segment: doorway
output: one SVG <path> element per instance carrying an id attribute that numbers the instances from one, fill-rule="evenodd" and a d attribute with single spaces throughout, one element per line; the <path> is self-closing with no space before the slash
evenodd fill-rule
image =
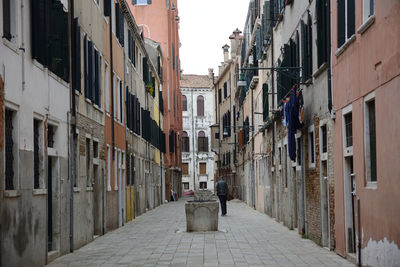
<path id="1" fill-rule="evenodd" d="M 327 168 L 327 161 L 326 160 L 322 161 L 321 160 L 320 186 L 321 190 L 320 195 L 321 193 L 321 224 L 322 238 L 321 242 L 323 247 L 329 247 L 329 237 L 330 239 L 329 230 L 329 184 Z"/>
<path id="2" fill-rule="evenodd" d="M 355 179 L 353 165 L 353 156 L 348 156 L 350 157 L 345 157 L 344 172 L 344 186 L 345 216 L 346 238 L 346 249 L 348 253 L 356 253 L 355 227 L 355 209 L 354 211 L 355 203 Z"/>
<path id="3" fill-rule="evenodd" d="M 48 159 L 47 180 L 47 230 L 48 252 L 55 251 L 59 249 L 60 224 L 59 209 L 60 207 L 58 191 L 59 186 L 58 182 L 59 174 L 59 162 L 57 157 L 49 156 L 46 158 Z"/>

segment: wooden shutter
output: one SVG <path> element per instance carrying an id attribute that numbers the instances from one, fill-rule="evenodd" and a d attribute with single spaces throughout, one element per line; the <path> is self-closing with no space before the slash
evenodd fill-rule
<path id="1" fill-rule="evenodd" d="M 120 23 L 119 30 L 120 30 L 119 33 L 119 41 L 122 47 L 124 47 L 124 16 L 121 9 L 120 8 L 118 9 L 119 13 L 119 25 Z"/>
<path id="2" fill-rule="evenodd" d="M 206 163 L 199 163 L 200 167 L 199 165 L 200 173 L 201 175 L 205 175 L 207 174 L 206 165 L 207 167 Z"/>
<path id="3" fill-rule="evenodd" d="M 355 0 L 347 0 L 347 38 L 350 38 L 355 32 Z"/>
<path id="4" fill-rule="evenodd" d="M 188 175 L 188 163 L 182 163 L 182 174 L 184 175 Z"/>
<path id="5" fill-rule="evenodd" d="M 307 78 L 306 77 L 306 66 L 307 62 L 306 57 L 306 50 L 307 52 L 306 46 L 307 42 L 306 41 L 307 37 L 306 36 L 306 27 L 302 19 L 301 24 L 301 57 L 302 65 L 302 81 L 305 82 Z"/>
<path id="6" fill-rule="evenodd" d="M 99 53 L 95 48 L 94 50 L 94 55 L 95 65 L 94 63 L 95 69 L 94 74 L 95 74 L 94 93 L 94 103 L 98 106 L 100 106 L 100 58 Z"/>
<path id="7" fill-rule="evenodd" d="M 76 17 L 74 20 L 74 28 L 75 36 L 74 34 L 75 40 L 75 52 L 74 50 L 75 56 L 75 68 L 74 66 L 75 72 L 75 89 L 79 92 L 81 92 L 81 46 L 80 31 L 80 27 L 78 24 L 78 20 Z"/>
<path id="8" fill-rule="evenodd" d="M 88 94 L 89 92 L 88 98 L 93 101 L 94 99 L 94 52 L 93 43 L 94 42 L 90 41 L 88 43 L 88 53 L 89 71 L 89 89 Z"/>
<path id="9" fill-rule="evenodd" d="M 345 24 L 346 26 L 345 18 L 345 0 L 337 0 L 337 9 L 338 15 L 337 19 L 338 27 L 338 37 L 337 35 L 338 41 L 338 48 L 340 48 L 345 42 Z"/>
<path id="10" fill-rule="evenodd" d="M 119 88 L 120 92 L 119 97 L 120 95 L 120 106 L 119 104 L 120 108 L 120 120 L 122 123 L 123 119 L 123 88 L 122 81 L 120 81 Z"/>
<path id="11" fill-rule="evenodd" d="M 204 116 L 204 97 L 202 96 L 198 96 L 197 101 L 197 116 Z"/>
<path id="12" fill-rule="evenodd" d="M 12 37 L 11 34 L 11 11 L 10 0 L 3 0 L 3 37 L 10 41 Z"/>
<path id="13" fill-rule="evenodd" d="M 312 77 L 313 68 L 313 64 L 312 57 L 313 56 L 312 49 L 313 42 L 312 33 L 312 20 L 310 15 L 308 15 L 307 32 L 307 54 L 308 52 L 307 59 L 308 75 L 308 79 Z"/>
<path id="14" fill-rule="evenodd" d="M 88 98 L 89 94 L 89 74 L 88 51 L 88 43 L 87 36 L 85 33 L 84 40 L 84 79 L 85 93 L 85 97 Z"/>
<path id="15" fill-rule="evenodd" d="M 132 62 L 133 57 L 132 59 L 132 51 L 131 36 L 131 32 L 129 28 L 128 31 L 128 57 Z"/>
<path id="16" fill-rule="evenodd" d="M 264 83 L 262 87 L 263 93 L 263 121 L 265 121 L 268 119 L 269 113 L 269 109 L 268 111 L 269 105 L 269 101 L 268 88 L 268 84 Z"/>
<path id="17" fill-rule="evenodd" d="M 104 2 L 103 1 L 104 7 L 104 16 L 111 16 L 111 0 L 103 0 Z"/>

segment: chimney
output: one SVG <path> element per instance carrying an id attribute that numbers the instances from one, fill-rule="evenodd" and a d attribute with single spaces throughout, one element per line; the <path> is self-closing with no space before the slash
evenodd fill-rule
<path id="1" fill-rule="evenodd" d="M 208 71 L 208 76 L 210 80 L 213 80 L 214 75 L 213 68 L 209 68 Z"/>
<path id="2" fill-rule="evenodd" d="M 237 28 L 232 34 L 229 38 L 231 39 L 231 57 L 232 59 L 236 57 L 240 52 L 239 51 L 239 47 L 240 35 L 242 32 Z"/>
<path id="3" fill-rule="evenodd" d="M 227 63 L 229 60 L 229 47 L 230 49 L 229 45 L 225 44 L 222 48 L 223 48 L 224 58 L 224 63 Z"/>

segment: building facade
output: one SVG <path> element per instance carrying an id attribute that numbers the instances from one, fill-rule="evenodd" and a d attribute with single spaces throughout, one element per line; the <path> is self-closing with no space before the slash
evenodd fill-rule
<path id="1" fill-rule="evenodd" d="M 178 27 L 179 27 L 178 0 L 164 1 L 135 0 L 129 3 L 130 8 L 140 29 L 144 37 L 160 43 L 163 55 L 162 64 L 162 84 L 163 112 L 164 116 L 163 121 L 163 129 L 166 135 L 166 151 L 164 159 L 165 169 L 165 181 L 164 185 L 166 194 L 165 199 L 169 201 L 173 192 L 180 196 L 182 192 L 181 157 L 182 117 L 182 102 L 179 82 L 181 73 L 181 69 L 179 55 L 179 49 L 180 45 Z"/>
<path id="2" fill-rule="evenodd" d="M 188 75 L 182 75 L 180 83 L 182 96 L 182 109 L 183 125 L 182 142 L 181 146 L 182 150 L 182 187 L 184 192 L 191 190 L 207 189 L 214 192 L 214 154 L 210 148 L 211 145 L 210 140 L 211 130 L 210 126 L 214 123 L 214 95 L 212 91 L 212 78 L 207 75 Z"/>
<path id="3" fill-rule="evenodd" d="M 0 230 L 0 266 L 43 266 L 58 257 L 91 242 L 95 237 L 117 227 L 162 203 L 162 183 L 163 155 L 165 151 L 165 135 L 162 130 L 163 124 L 161 88 L 162 51 L 159 44 L 143 39 L 126 0 L 66 1 L 37 0 L 31 1 L 13 1 L 1 0 L 0 5 L 0 26 L 2 39 L 0 43 L 0 130 L 0 169 L 1 173 Z"/>
<path id="4" fill-rule="evenodd" d="M 333 101 L 336 114 L 334 125 L 334 159 L 336 252 L 344 257 L 353 259 L 365 266 L 396 266 L 400 261 L 400 232 L 398 227 L 400 220 L 397 204 L 400 196 L 396 185 L 400 174 L 397 168 L 400 159 L 397 138 L 399 131 L 398 101 L 400 97 L 399 86 L 400 86 L 399 45 L 400 32 L 399 23 L 400 2 L 396 1 L 358 1 L 332 2 L 332 67 Z"/>
<path id="5" fill-rule="evenodd" d="M 215 123 L 212 127 L 212 150 L 217 156 L 216 164 L 217 168 L 214 180 L 215 183 L 222 177 L 227 182 L 229 190 L 228 194 L 228 198 L 239 198 L 243 199 L 244 190 L 239 169 L 237 154 L 240 141 L 237 133 L 242 129 L 242 125 L 236 124 L 236 115 L 238 111 L 237 104 L 235 101 L 237 88 L 239 60 L 239 53 L 241 33 L 237 28 L 229 38 L 231 41 L 231 47 L 227 44 L 222 47 L 223 51 L 223 61 L 218 70 L 218 77 L 214 77 L 214 82 L 215 118 Z"/>
<path id="6" fill-rule="evenodd" d="M 68 7 L 60 2 L 47 3 L 46 12 L 39 13 L 34 1 L 10 1 L 2 0 L 0 4 L 0 33 L 3 37 L 0 41 L 0 55 L 2 98 L 2 130 L 1 146 L 3 150 L 1 165 L 1 231 L 0 235 L 1 243 L 1 266 L 42 266 L 55 255 L 68 253 L 70 246 L 70 185 L 68 152 L 69 136 L 68 128 L 70 104 L 69 99 L 68 18 Z M 52 27 L 45 27 L 44 20 L 48 20 Z M 47 46 L 51 41 L 52 47 Z"/>

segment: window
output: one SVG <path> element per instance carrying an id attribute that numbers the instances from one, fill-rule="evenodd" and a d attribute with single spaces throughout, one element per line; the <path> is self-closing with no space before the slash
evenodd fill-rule
<path id="1" fill-rule="evenodd" d="M 309 149 L 309 166 L 310 168 L 314 168 L 315 166 L 315 141 L 314 126 L 311 126 L 309 129 L 308 137 Z"/>
<path id="2" fill-rule="evenodd" d="M 284 159 L 283 166 L 283 173 L 284 183 L 284 187 L 287 188 L 288 186 L 288 151 L 286 143 L 284 146 L 283 155 Z"/>
<path id="3" fill-rule="evenodd" d="M 5 190 L 14 190 L 15 188 L 14 180 L 15 176 L 16 159 L 17 159 L 15 151 L 17 147 L 15 143 L 15 133 L 14 128 L 16 124 L 14 120 L 15 112 L 6 108 L 5 113 Z"/>
<path id="4" fill-rule="evenodd" d="M 124 120 L 123 114 L 124 116 L 123 107 L 123 95 L 124 95 L 122 82 L 120 79 L 119 84 L 119 117 L 121 124 Z"/>
<path id="5" fill-rule="evenodd" d="M 225 82 L 223 86 L 224 90 L 224 100 L 227 96 L 227 82 Z"/>
<path id="6" fill-rule="evenodd" d="M 218 103 L 221 104 L 222 100 L 222 90 L 220 87 L 218 90 Z"/>
<path id="7" fill-rule="evenodd" d="M 230 111 L 228 111 L 224 114 L 223 119 L 223 124 L 222 122 L 223 128 L 223 138 L 230 137 L 231 135 L 231 115 Z"/>
<path id="8" fill-rule="evenodd" d="M 207 173 L 207 164 L 205 163 L 199 163 L 199 171 L 200 175 L 206 175 Z"/>
<path id="9" fill-rule="evenodd" d="M 198 152 L 208 152 L 208 138 L 205 134 L 204 131 L 200 131 L 198 134 Z"/>
<path id="10" fill-rule="evenodd" d="M 264 83 L 262 87 L 263 99 L 263 121 L 267 121 L 267 120 L 269 116 L 269 99 L 268 88 L 268 84 Z"/>
<path id="11" fill-rule="evenodd" d="M 189 190 L 189 184 L 190 183 L 187 182 L 183 183 L 184 190 Z"/>
<path id="12" fill-rule="evenodd" d="M 119 6 L 119 3 L 115 3 L 115 21 L 116 31 L 115 33 L 118 40 L 121 46 L 124 46 L 124 16 Z"/>
<path id="13" fill-rule="evenodd" d="M 174 70 L 175 68 L 175 48 L 173 42 L 172 44 L 172 66 Z"/>
<path id="14" fill-rule="evenodd" d="M 370 17 L 374 15 L 374 0 L 363 0 L 363 21 L 366 22 Z"/>
<path id="15" fill-rule="evenodd" d="M 111 191 L 111 162 L 110 147 L 111 146 L 107 145 L 107 191 Z"/>
<path id="16" fill-rule="evenodd" d="M 130 29 L 128 29 L 128 56 L 132 64 L 136 67 L 136 46 L 135 41 L 132 34 Z"/>
<path id="17" fill-rule="evenodd" d="M 345 133 L 346 147 L 351 147 L 353 146 L 352 129 L 352 114 L 351 112 L 344 115 L 345 130 Z"/>
<path id="18" fill-rule="evenodd" d="M 327 126 L 326 124 L 321 126 L 321 138 L 322 143 L 321 145 L 322 153 L 327 153 Z"/>
<path id="19" fill-rule="evenodd" d="M 313 42 L 312 35 L 312 22 L 311 17 L 312 16 L 308 15 L 307 25 L 306 23 L 305 25 L 303 21 L 301 21 L 302 43 L 302 63 L 303 71 L 302 75 L 303 79 L 303 82 L 305 82 L 312 78 L 312 46 Z"/>
<path id="20" fill-rule="evenodd" d="M 98 158 L 99 156 L 98 143 L 97 141 L 93 141 L 93 158 Z"/>
<path id="21" fill-rule="evenodd" d="M 376 128 L 375 105 L 375 99 L 365 100 L 365 125 L 364 123 L 365 131 L 365 148 L 366 168 L 367 182 L 377 182 L 377 163 L 376 140 Z"/>
<path id="22" fill-rule="evenodd" d="M 40 174 L 41 164 L 43 161 L 43 150 L 42 125 L 41 121 L 34 119 L 33 122 L 33 127 L 34 159 L 34 189 L 39 189 L 40 187 Z"/>
<path id="23" fill-rule="evenodd" d="M 227 82 L 227 96 L 228 98 L 231 94 L 231 76 L 229 76 L 229 80 Z"/>
<path id="24" fill-rule="evenodd" d="M 65 81 L 69 83 L 69 66 L 68 43 L 68 13 L 64 11 L 64 7 L 59 1 L 43 0 L 32 0 L 30 4 L 31 10 L 31 31 L 32 57 Z M 17 1 L 12 0 L 10 3 L 15 6 Z M 13 31 L 12 25 L 16 23 L 11 23 L 11 34 Z M 16 16 L 12 16 L 11 18 L 16 18 Z M 53 25 L 50 27 L 47 25 Z"/>
<path id="25" fill-rule="evenodd" d="M 188 171 L 189 165 L 188 163 L 182 163 L 182 175 L 188 175 L 189 173 L 189 169 Z"/>
<path id="26" fill-rule="evenodd" d="M 101 62 L 100 57 L 100 53 L 96 50 L 92 41 L 88 40 L 87 36 L 85 34 L 84 41 L 84 71 L 85 97 L 89 100 L 94 104 L 100 107 L 100 96 L 101 92 L 100 85 L 100 70 L 101 72 L 100 65 Z"/>
<path id="27" fill-rule="evenodd" d="M 81 92 L 81 41 L 81 36 L 80 27 L 78 23 L 78 18 L 74 18 L 74 35 L 75 39 L 74 48 L 75 48 L 74 52 L 74 56 L 75 62 L 74 61 L 75 66 L 74 70 L 75 78 L 74 76 L 75 81 L 74 85 L 75 89 L 79 92 Z"/>
<path id="28" fill-rule="evenodd" d="M 199 185 L 200 189 L 207 189 L 207 182 L 200 182 Z"/>
<path id="29" fill-rule="evenodd" d="M 88 138 L 86 138 L 86 151 L 85 149 L 86 157 L 86 171 L 87 185 L 85 186 L 89 187 L 91 186 L 90 181 L 90 174 L 91 163 L 90 150 L 90 144 L 91 140 Z"/>
<path id="30" fill-rule="evenodd" d="M 320 67 L 325 63 L 327 62 L 328 52 L 328 32 L 327 28 L 329 24 L 329 19 L 328 10 L 329 4 L 328 0 L 321 0 L 316 2 L 317 20 L 317 37 L 318 63 L 318 67 Z"/>
<path id="31" fill-rule="evenodd" d="M 56 127 L 50 124 L 48 124 L 47 127 L 47 147 L 52 148 L 54 148 L 55 138 L 55 133 Z"/>
<path id="32" fill-rule="evenodd" d="M 135 5 L 148 5 L 152 3 L 152 0 L 132 0 L 132 4 Z"/>
<path id="33" fill-rule="evenodd" d="M 278 147 L 279 159 L 279 165 L 282 165 L 282 148 L 280 147 Z"/>
<path id="34" fill-rule="evenodd" d="M 303 165 L 301 163 L 302 158 L 301 143 L 301 137 L 300 137 L 298 138 L 297 139 L 297 143 L 296 141 L 297 147 L 297 154 L 296 152 L 297 158 L 297 165 L 299 166 Z"/>
<path id="35" fill-rule="evenodd" d="M 197 99 L 197 116 L 204 116 L 204 97 L 202 96 L 198 96 Z"/>
<path id="36" fill-rule="evenodd" d="M 183 111 L 187 111 L 187 97 L 184 95 L 182 95 L 182 109 Z"/>
<path id="37" fill-rule="evenodd" d="M 104 16 L 106 17 L 111 15 L 111 0 L 104 0 L 103 4 L 104 6 Z"/>
<path id="38" fill-rule="evenodd" d="M 338 48 L 339 48 L 350 38 L 354 35 L 355 31 L 355 0 L 339 0 L 341 1 L 337 1 L 337 11 L 338 15 L 337 19 L 338 25 L 337 24 L 338 30 Z"/>
<path id="39" fill-rule="evenodd" d="M 109 85 L 109 71 L 108 64 L 105 64 L 105 103 L 106 101 L 105 108 L 107 113 L 109 113 L 110 109 L 109 104 L 110 106 L 109 100 L 110 96 Z"/>
<path id="40" fill-rule="evenodd" d="M 189 137 L 186 131 L 184 131 L 182 135 L 182 152 L 190 152 L 190 148 Z"/>

